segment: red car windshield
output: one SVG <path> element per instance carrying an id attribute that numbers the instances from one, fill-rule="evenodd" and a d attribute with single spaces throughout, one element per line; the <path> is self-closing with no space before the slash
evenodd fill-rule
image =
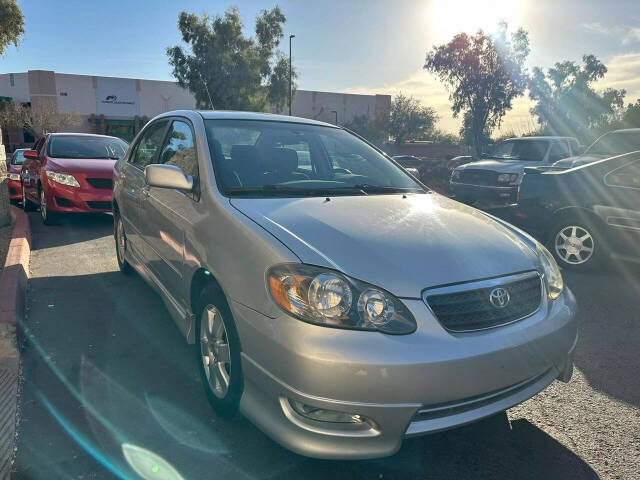
<path id="1" fill-rule="evenodd" d="M 65 135 L 63 136 L 53 136 L 49 142 L 48 151 L 48 156 L 56 158 L 91 159 L 112 159 L 116 160 L 123 157 L 128 147 L 127 143 L 120 139 L 116 138 L 78 135 Z"/>

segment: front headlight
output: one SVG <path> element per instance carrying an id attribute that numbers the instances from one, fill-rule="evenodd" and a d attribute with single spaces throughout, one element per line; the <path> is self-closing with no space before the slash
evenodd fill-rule
<path id="1" fill-rule="evenodd" d="M 10 173 L 9 172 L 8 177 L 11 180 L 15 180 L 19 181 L 21 177 L 20 178 L 20 174 L 14 173 Z"/>
<path id="2" fill-rule="evenodd" d="M 536 250 L 543 270 L 545 282 L 549 298 L 553 300 L 557 299 L 562 292 L 564 287 L 563 280 L 560 270 L 555 260 L 550 252 L 541 244 L 537 243 Z"/>
<path id="3" fill-rule="evenodd" d="M 50 171 L 46 171 L 46 174 L 49 179 L 57 183 L 69 186 L 78 188 L 80 185 L 77 180 L 74 176 L 70 174 L 54 172 Z"/>
<path id="4" fill-rule="evenodd" d="M 267 288 L 276 304 L 286 312 L 304 321 L 315 324 L 340 328 L 378 331 L 390 334 L 409 334 L 416 330 L 415 319 L 399 299 L 382 289 L 348 277 L 338 272 L 324 268 L 301 264 L 281 264 L 270 268 L 267 273 Z"/>
<path id="5" fill-rule="evenodd" d="M 457 180 L 459 179 L 461 174 L 460 170 L 454 170 L 452 173 L 451 180 Z"/>
<path id="6" fill-rule="evenodd" d="M 511 183 L 515 182 L 518 178 L 518 174 L 502 174 L 498 175 L 498 181 L 502 183 Z"/>

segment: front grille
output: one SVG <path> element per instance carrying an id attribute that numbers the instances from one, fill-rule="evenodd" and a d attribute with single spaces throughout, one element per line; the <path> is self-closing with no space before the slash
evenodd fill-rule
<path id="1" fill-rule="evenodd" d="M 86 181 L 93 187 L 99 189 L 112 189 L 113 187 L 113 180 L 110 178 L 87 178 Z"/>
<path id="2" fill-rule="evenodd" d="M 472 169 L 466 169 L 462 170 L 458 181 L 461 183 L 472 184 L 470 185 L 492 186 L 496 186 L 501 185 L 498 181 L 498 173 L 493 171 Z"/>
<path id="3" fill-rule="evenodd" d="M 540 305 L 542 297 L 542 285 L 540 276 L 535 271 L 527 274 L 470 283 L 467 290 L 464 284 L 424 291 L 423 298 L 442 325 L 448 330 L 456 332 L 464 332 L 500 326 L 527 317 L 537 311 Z M 490 298 L 491 292 L 498 287 L 505 289 L 509 295 L 509 300 L 505 307 L 498 307 L 491 303 Z M 449 288 L 452 293 L 446 293 Z"/>
<path id="4" fill-rule="evenodd" d="M 101 210 L 111 210 L 112 206 L 112 203 L 108 201 L 86 201 L 87 205 L 92 209 Z"/>

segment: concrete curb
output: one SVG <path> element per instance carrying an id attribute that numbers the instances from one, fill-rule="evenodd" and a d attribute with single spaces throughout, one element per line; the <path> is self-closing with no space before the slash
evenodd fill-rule
<path id="1" fill-rule="evenodd" d="M 26 289 L 27 285 L 31 247 L 31 234 L 29 220 L 24 212 L 12 206 L 11 213 L 14 223 L 5 265 L 0 278 L 0 480 L 9 479 L 14 452 L 15 435 L 18 393 L 18 384 L 20 365 L 16 334 L 23 322 L 25 310 Z"/>

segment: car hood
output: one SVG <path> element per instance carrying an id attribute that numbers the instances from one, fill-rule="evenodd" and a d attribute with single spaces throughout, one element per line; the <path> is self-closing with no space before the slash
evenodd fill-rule
<path id="1" fill-rule="evenodd" d="M 10 164 L 9 164 L 7 173 L 21 173 L 22 167 L 22 165 Z"/>
<path id="2" fill-rule="evenodd" d="M 106 176 L 113 175 L 113 171 L 116 160 L 104 159 L 78 159 L 56 158 L 49 158 L 46 165 L 47 169 L 59 172 L 88 174 Z"/>
<path id="3" fill-rule="evenodd" d="M 565 158 L 553 163 L 553 167 L 566 168 L 570 168 L 582 165 L 606 158 L 606 155 L 583 154 L 585 155 L 574 156 Z"/>
<path id="4" fill-rule="evenodd" d="M 502 161 L 490 159 L 486 159 L 475 162 L 467 163 L 456 168 L 456 170 L 488 170 L 503 173 L 522 173 L 525 167 L 536 166 L 542 165 L 544 162 L 502 160 Z"/>
<path id="5" fill-rule="evenodd" d="M 412 194 L 405 197 L 401 195 L 380 195 L 322 198 L 231 199 L 232 205 L 283 242 L 302 262 L 335 269 L 356 278 L 381 287 L 401 297 L 419 298 L 423 288 L 508 274 L 536 268 L 535 244 L 527 237 L 506 224 L 497 221 L 485 213 L 436 194 Z"/>

